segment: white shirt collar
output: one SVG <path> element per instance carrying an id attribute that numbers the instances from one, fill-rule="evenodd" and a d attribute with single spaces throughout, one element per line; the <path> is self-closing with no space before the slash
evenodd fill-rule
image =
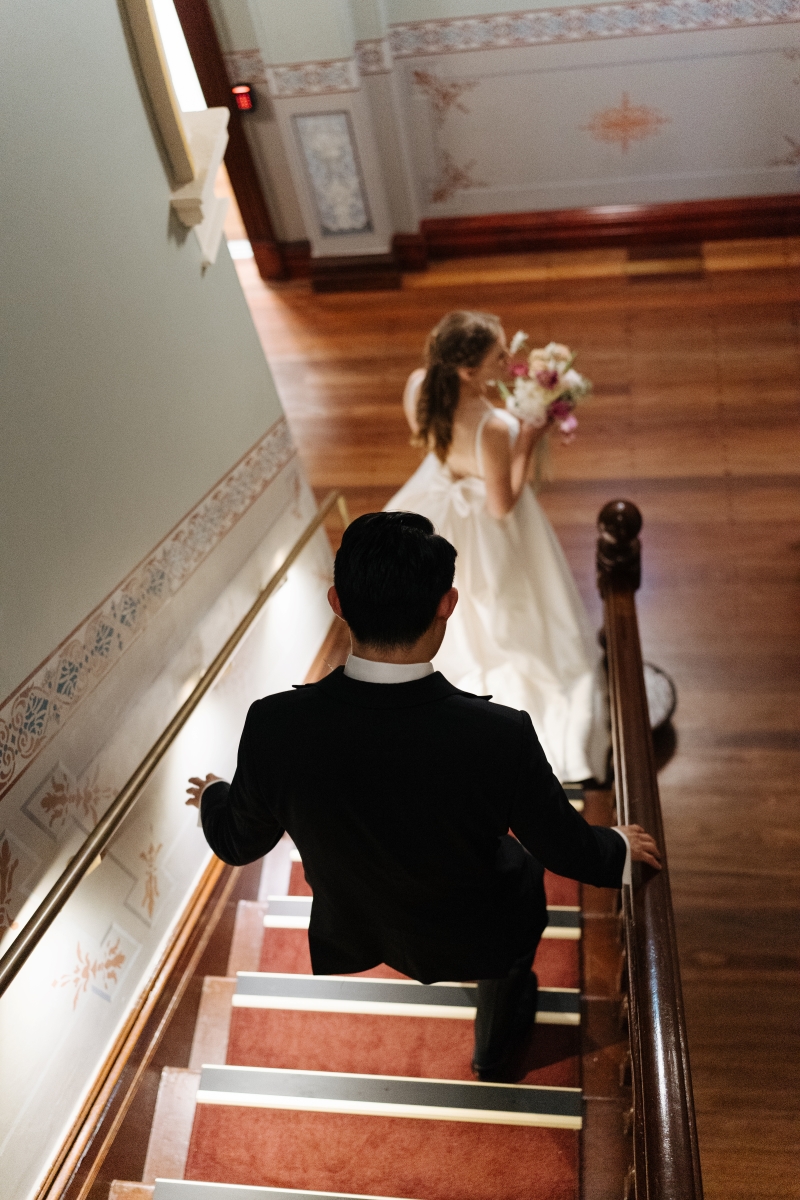
<path id="1" fill-rule="evenodd" d="M 385 663 L 362 659 L 350 653 L 344 668 L 344 675 L 363 682 L 382 684 L 397 684 L 417 680 L 434 673 L 434 667 L 430 662 L 406 664 Z"/>

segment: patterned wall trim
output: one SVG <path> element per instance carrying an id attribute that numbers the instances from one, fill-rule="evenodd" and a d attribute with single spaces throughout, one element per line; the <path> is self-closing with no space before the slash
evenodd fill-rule
<path id="1" fill-rule="evenodd" d="M 100 604 L 0 707 L 0 798 L 5 795 L 88 695 L 141 633 L 158 610 L 175 594 L 263 493 L 295 453 L 286 421 L 282 417 L 242 459 L 222 478 L 105 601 Z"/>
<path id="2" fill-rule="evenodd" d="M 259 50 L 244 50 L 227 53 L 223 55 L 229 79 L 232 85 L 241 82 L 256 82 L 267 83 L 267 70 Z"/>
<path id="3" fill-rule="evenodd" d="M 529 46 L 533 45 L 690 31 L 724 29 L 800 21 L 800 0 L 635 0 L 624 4 L 605 4 L 547 10 L 537 10 L 464 18 L 450 18 L 392 25 L 389 35 L 392 56 L 399 58 Z"/>
<path id="4" fill-rule="evenodd" d="M 356 59 L 359 71 L 362 76 L 389 73 L 392 69 L 392 58 L 390 45 L 387 38 L 363 40 L 356 43 Z"/>
<path id="5" fill-rule="evenodd" d="M 325 61 L 266 67 L 266 75 L 271 95 L 276 98 L 292 98 L 359 91 L 360 81 L 358 68 L 355 58 Z"/>

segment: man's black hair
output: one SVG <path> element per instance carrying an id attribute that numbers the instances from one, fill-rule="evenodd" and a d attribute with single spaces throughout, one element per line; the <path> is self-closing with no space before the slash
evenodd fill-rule
<path id="1" fill-rule="evenodd" d="M 456 550 L 447 540 L 436 534 L 432 523 L 422 515 L 405 512 L 367 513 L 353 521 L 345 532 L 334 565 L 334 582 L 344 617 L 357 641 L 383 648 L 411 645 L 421 637 L 433 622 L 440 600 L 452 587 L 455 570 Z"/>

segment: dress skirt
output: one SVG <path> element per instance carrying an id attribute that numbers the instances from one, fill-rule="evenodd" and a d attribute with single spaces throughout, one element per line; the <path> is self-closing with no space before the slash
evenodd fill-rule
<path id="1" fill-rule="evenodd" d="M 499 521 L 487 512 L 485 483 L 478 477 L 455 478 L 432 452 L 385 508 L 424 514 L 458 551 L 455 582 L 460 597 L 434 665 L 458 688 L 480 695 L 491 695 L 495 702 L 527 711 L 553 770 L 562 782 L 605 778 L 609 741 L 605 681 L 599 645 L 559 542 L 532 489 L 526 485 L 514 509 Z"/>

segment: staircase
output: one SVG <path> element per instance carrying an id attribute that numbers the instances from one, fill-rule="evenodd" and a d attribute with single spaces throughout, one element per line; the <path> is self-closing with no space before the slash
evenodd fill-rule
<path id="1" fill-rule="evenodd" d="M 274 852 L 289 857 L 288 892 L 238 906 L 228 978 L 206 977 L 188 1070 L 164 1070 L 142 1184 L 114 1182 L 109 1200 L 235 1200 L 372 1197 L 429 1200 L 578 1200 L 583 1099 L 581 1090 L 580 891 L 577 883 L 545 874 L 550 921 L 534 964 L 540 987 L 536 1025 L 500 1083 L 475 1082 L 471 1069 L 476 984 L 457 981 L 424 986 L 383 965 L 356 976 L 313 976 L 306 939 L 312 899 L 297 851 L 285 842 Z M 571 791 L 574 805 L 582 808 L 580 790 Z"/>

